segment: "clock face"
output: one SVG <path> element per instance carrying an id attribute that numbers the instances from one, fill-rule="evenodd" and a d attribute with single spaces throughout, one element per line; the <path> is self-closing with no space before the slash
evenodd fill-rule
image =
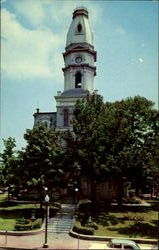
<path id="1" fill-rule="evenodd" d="M 81 63 L 82 62 L 82 58 L 80 57 L 76 57 L 75 61 L 77 62 L 75 63 Z"/>

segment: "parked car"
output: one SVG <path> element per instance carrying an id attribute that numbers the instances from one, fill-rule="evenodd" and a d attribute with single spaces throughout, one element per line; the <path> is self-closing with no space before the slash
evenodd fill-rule
<path id="1" fill-rule="evenodd" d="M 135 250 L 139 250 L 141 249 L 135 242 L 131 240 L 119 239 L 111 239 L 108 244 L 109 247 L 114 249 L 118 248 L 116 249 L 126 249 L 128 250 L 128 249 L 132 250 L 130 249 Z"/>

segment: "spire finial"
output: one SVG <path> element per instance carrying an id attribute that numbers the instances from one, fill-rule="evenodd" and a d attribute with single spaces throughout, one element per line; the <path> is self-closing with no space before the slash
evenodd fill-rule
<path id="1" fill-rule="evenodd" d="M 82 6 L 80 7 L 78 7 L 74 10 L 73 15 L 73 20 L 76 16 L 80 15 L 83 15 L 87 17 L 88 19 L 88 12 L 87 8 L 86 8 Z"/>

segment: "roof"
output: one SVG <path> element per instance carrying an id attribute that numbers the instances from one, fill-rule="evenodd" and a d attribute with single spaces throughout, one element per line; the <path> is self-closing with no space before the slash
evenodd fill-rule
<path id="1" fill-rule="evenodd" d="M 64 91 L 61 95 L 61 96 L 66 97 L 80 97 L 89 95 L 89 91 L 82 88 L 73 88 L 75 89 L 71 89 Z"/>
<path id="2" fill-rule="evenodd" d="M 111 242 L 114 243 L 130 243 L 128 244 L 132 243 L 130 244 L 136 244 L 134 241 L 125 239 L 111 239 Z"/>
<path id="3" fill-rule="evenodd" d="M 112 239 L 109 241 L 113 244 L 123 244 L 133 246 L 136 248 L 134 249 L 140 249 L 138 245 L 137 245 L 135 241 L 124 239 Z"/>

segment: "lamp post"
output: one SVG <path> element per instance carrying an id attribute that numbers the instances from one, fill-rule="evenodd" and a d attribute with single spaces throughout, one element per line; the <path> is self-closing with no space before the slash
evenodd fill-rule
<path id="1" fill-rule="evenodd" d="M 45 242 L 43 246 L 43 248 L 48 248 L 47 236 L 48 222 L 48 207 L 50 198 L 47 193 L 45 197 L 46 212 L 46 217 L 45 215 L 46 219 L 45 224 Z"/>
<path id="2" fill-rule="evenodd" d="M 75 188 L 75 210 L 76 212 L 77 200 L 77 192 L 80 190 L 77 188 Z"/>

